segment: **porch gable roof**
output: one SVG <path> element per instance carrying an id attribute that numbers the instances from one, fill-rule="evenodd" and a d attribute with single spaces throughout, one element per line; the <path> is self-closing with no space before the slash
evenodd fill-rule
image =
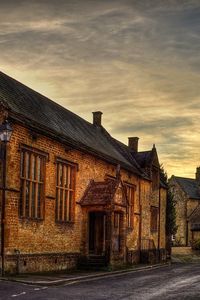
<path id="1" fill-rule="evenodd" d="M 123 195 L 120 204 L 114 203 L 113 204 L 121 205 L 122 206 L 126 206 L 127 201 L 126 196 L 126 194 L 121 183 L 121 180 L 114 180 L 106 179 L 105 181 L 97 182 L 93 180 L 91 180 L 84 194 L 79 203 L 82 206 L 99 206 L 111 205 L 117 191 L 119 187 L 120 184 L 122 188 L 123 189 L 122 194 Z"/>

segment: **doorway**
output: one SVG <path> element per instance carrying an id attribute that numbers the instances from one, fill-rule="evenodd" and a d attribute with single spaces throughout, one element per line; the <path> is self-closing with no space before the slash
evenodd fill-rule
<path id="1" fill-rule="evenodd" d="M 105 249 L 106 229 L 106 216 L 104 212 L 90 212 L 89 215 L 89 254 L 102 255 L 106 254 L 105 253 Z"/>

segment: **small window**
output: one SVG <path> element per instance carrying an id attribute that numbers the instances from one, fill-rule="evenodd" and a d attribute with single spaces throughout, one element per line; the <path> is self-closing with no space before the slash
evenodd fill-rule
<path id="1" fill-rule="evenodd" d="M 57 164 L 57 176 L 56 197 L 56 221 L 65 222 L 72 222 L 74 218 L 73 214 L 74 208 L 75 186 L 75 166 L 71 164 L 65 163 L 67 162 L 58 161 Z"/>
<path id="2" fill-rule="evenodd" d="M 157 231 L 158 229 L 158 208 L 153 206 L 151 206 L 151 231 Z"/>
<path id="3" fill-rule="evenodd" d="M 126 185 L 127 197 L 128 202 L 127 207 L 127 227 L 129 228 L 133 228 L 134 222 L 134 205 L 135 191 L 134 187 L 130 185 Z"/>
<path id="4" fill-rule="evenodd" d="M 21 166 L 20 170 L 21 186 L 20 209 L 20 216 L 23 217 L 41 219 L 43 218 L 43 214 L 44 192 L 44 181 L 45 167 L 46 157 L 34 151 L 31 151 L 26 149 L 22 149 L 21 154 Z"/>

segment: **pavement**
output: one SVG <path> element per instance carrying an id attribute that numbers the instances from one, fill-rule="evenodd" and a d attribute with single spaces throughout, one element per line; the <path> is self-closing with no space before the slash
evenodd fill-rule
<path id="1" fill-rule="evenodd" d="M 64 285 L 70 285 L 75 283 L 91 281 L 97 279 L 105 278 L 109 278 L 117 276 L 120 276 L 124 274 L 128 274 L 145 271 L 166 267 L 170 265 L 170 263 L 150 265 L 137 265 L 130 268 L 123 269 L 114 271 L 94 271 L 88 272 L 80 271 L 76 271 L 69 273 L 56 273 L 34 274 L 25 274 L 13 276 L 8 276 L 0 277 L 0 280 L 7 281 L 15 282 L 33 285 L 42 286 L 54 286 L 66 284 Z"/>
<path id="2" fill-rule="evenodd" d="M 172 263 L 199 263 L 200 265 L 200 251 L 190 249 L 192 248 L 190 247 L 172 247 L 171 259 Z"/>

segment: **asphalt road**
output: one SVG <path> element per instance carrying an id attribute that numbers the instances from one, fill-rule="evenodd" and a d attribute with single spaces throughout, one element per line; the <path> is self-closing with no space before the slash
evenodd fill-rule
<path id="1" fill-rule="evenodd" d="M 168 299 L 188 299 L 200 299 L 200 264 L 175 264 L 168 267 L 158 269 L 142 271 L 130 274 L 126 274 L 110 278 L 98 279 L 86 282 L 50 287 L 39 287 L 16 283 L 10 282 L 0 281 L 0 300 L 14 299 L 18 300 L 31 299 L 43 300 L 68 299 L 72 300 L 85 299 L 125 299 L 144 300 L 157 299 L 161 300 Z"/>

